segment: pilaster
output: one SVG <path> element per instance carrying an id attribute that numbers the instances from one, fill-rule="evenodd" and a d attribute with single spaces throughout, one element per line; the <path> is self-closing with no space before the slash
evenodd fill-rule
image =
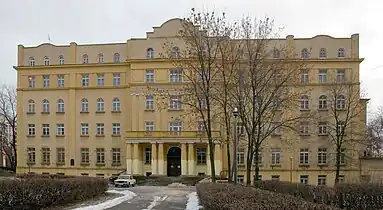
<path id="1" fill-rule="evenodd" d="M 156 143 L 152 143 L 151 146 L 151 150 L 152 154 L 151 161 L 152 173 L 153 175 L 157 175 L 158 174 L 157 169 L 157 159 L 158 161 L 157 154 L 157 147 Z"/>
<path id="2" fill-rule="evenodd" d="M 139 169 L 139 145 L 138 143 L 134 143 L 133 146 L 133 174 L 137 175 L 140 174 Z"/>
<path id="3" fill-rule="evenodd" d="M 131 143 L 127 143 L 126 146 L 126 154 L 127 170 L 127 174 L 132 174 L 132 168 L 133 170 L 132 163 L 132 145 Z"/>
<path id="4" fill-rule="evenodd" d="M 214 156 L 215 172 L 216 175 L 220 175 L 220 173 L 222 169 L 222 156 L 221 145 L 219 144 L 215 144 Z"/>
<path id="5" fill-rule="evenodd" d="M 181 146 L 181 175 L 187 175 L 188 168 L 187 161 L 187 145 L 184 143 L 182 143 Z"/>
<path id="6" fill-rule="evenodd" d="M 158 174 L 161 175 L 165 175 L 164 172 L 164 147 L 163 143 L 159 143 L 158 146 Z"/>
<path id="7" fill-rule="evenodd" d="M 195 155 L 194 143 L 189 143 L 188 146 L 188 175 L 193 176 L 195 175 L 195 157 L 194 153 Z"/>
<path id="8" fill-rule="evenodd" d="M 206 170 L 206 175 L 211 175 L 211 170 L 210 155 L 210 148 L 209 143 L 207 143 L 207 147 L 206 158 L 206 165 L 207 169 Z"/>

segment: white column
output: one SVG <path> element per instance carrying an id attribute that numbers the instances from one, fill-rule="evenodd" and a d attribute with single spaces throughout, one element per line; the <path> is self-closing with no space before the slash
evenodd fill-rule
<path id="1" fill-rule="evenodd" d="M 189 143 L 188 146 L 188 175 L 193 176 L 195 176 L 195 154 L 194 143 Z"/>
<path id="2" fill-rule="evenodd" d="M 161 175 L 165 175 L 164 172 L 164 150 L 163 143 L 159 143 L 158 146 L 158 174 Z"/>
<path id="3" fill-rule="evenodd" d="M 139 169 L 139 145 L 138 143 L 134 143 L 133 146 L 133 174 L 138 175 L 140 174 Z"/>
<path id="4" fill-rule="evenodd" d="M 221 174 L 220 173 L 222 169 L 222 156 L 221 145 L 219 144 L 215 144 L 215 149 L 214 153 L 216 154 L 214 154 L 215 160 L 214 158 L 215 169 L 215 173 L 217 176 Z"/>
<path id="5" fill-rule="evenodd" d="M 157 154 L 157 147 L 156 143 L 152 143 L 151 146 L 151 150 L 152 154 L 151 161 L 152 173 L 153 175 L 157 175 L 158 174 L 157 169 L 157 159 L 158 161 Z"/>
<path id="6" fill-rule="evenodd" d="M 210 155 L 210 147 L 208 142 L 207 146 L 207 150 L 206 157 L 207 155 L 206 162 L 207 160 L 206 164 L 207 168 L 206 173 L 206 175 L 211 175 L 211 170 Z"/>
<path id="7" fill-rule="evenodd" d="M 188 168 L 187 159 L 187 145 L 184 143 L 182 143 L 181 146 L 181 175 L 187 175 Z"/>
<path id="8" fill-rule="evenodd" d="M 132 164 L 132 145 L 131 143 L 127 143 L 126 146 L 126 158 L 127 170 L 127 174 L 132 174 L 132 167 L 133 169 Z"/>

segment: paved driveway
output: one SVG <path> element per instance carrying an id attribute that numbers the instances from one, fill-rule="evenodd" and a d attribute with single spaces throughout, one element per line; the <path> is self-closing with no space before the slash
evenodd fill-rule
<path id="1" fill-rule="evenodd" d="M 110 210 L 185 210 L 188 198 L 187 195 L 192 192 L 195 192 L 195 187 L 177 188 L 162 187 L 150 186 L 136 186 L 138 187 L 129 188 L 129 190 L 137 194 L 135 197 L 116 206 L 109 209 Z"/>

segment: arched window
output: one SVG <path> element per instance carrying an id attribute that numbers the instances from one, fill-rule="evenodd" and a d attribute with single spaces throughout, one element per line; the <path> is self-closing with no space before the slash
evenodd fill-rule
<path id="1" fill-rule="evenodd" d="M 319 53 L 319 57 L 322 58 L 326 58 L 327 56 L 326 49 L 325 48 L 321 48 Z"/>
<path id="2" fill-rule="evenodd" d="M 62 65 L 64 64 L 64 57 L 65 56 L 61 55 L 59 57 L 59 64 Z"/>
<path id="3" fill-rule="evenodd" d="M 146 56 L 148 59 L 153 59 L 154 57 L 154 49 L 152 48 L 148 48 L 146 52 L 147 53 Z"/>
<path id="4" fill-rule="evenodd" d="M 173 47 L 172 50 L 171 54 L 172 58 L 179 58 L 180 54 L 179 53 L 179 48 L 177 47 Z"/>
<path id="5" fill-rule="evenodd" d="M 102 53 L 101 52 L 98 56 L 98 63 L 104 63 L 104 57 Z"/>
<path id="6" fill-rule="evenodd" d="M 323 109 L 321 110 L 327 109 L 327 97 L 325 95 L 321 95 L 319 98 L 319 109 Z"/>
<path id="7" fill-rule="evenodd" d="M 96 107 L 96 111 L 99 112 L 104 112 L 104 100 L 102 98 L 98 98 L 97 100 Z"/>
<path id="8" fill-rule="evenodd" d="M 338 51 L 338 57 L 342 58 L 345 57 L 345 52 L 344 48 L 339 48 Z"/>
<path id="9" fill-rule="evenodd" d="M 49 112 L 49 101 L 46 99 L 45 98 L 42 102 L 42 112 L 47 113 Z"/>
<path id="10" fill-rule="evenodd" d="M 85 98 L 84 97 L 81 101 L 81 112 L 89 112 L 88 100 Z"/>
<path id="11" fill-rule="evenodd" d="M 114 56 L 114 63 L 119 63 L 120 61 L 120 54 L 119 53 L 115 53 Z"/>
<path id="12" fill-rule="evenodd" d="M 342 95 L 338 95 L 336 98 L 336 109 L 345 109 L 346 107 L 346 100 L 344 96 Z"/>
<path id="13" fill-rule="evenodd" d="M 121 109 L 120 100 L 118 98 L 114 98 L 112 104 L 112 111 L 120 111 Z"/>
<path id="14" fill-rule="evenodd" d="M 63 99 L 58 99 L 57 104 L 57 112 L 61 113 L 65 112 L 65 108 L 64 101 Z"/>
<path id="15" fill-rule="evenodd" d="M 44 65 L 46 66 L 50 65 L 50 61 L 48 56 L 45 56 L 44 59 Z"/>
<path id="16" fill-rule="evenodd" d="M 86 54 L 85 53 L 82 57 L 83 64 L 88 64 L 89 60 L 88 59 L 88 55 Z"/>
<path id="17" fill-rule="evenodd" d="M 280 58 L 280 50 L 275 48 L 274 47 L 273 54 L 273 58 L 275 59 Z"/>
<path id="18" fill-rule="evenodd" d="M 31 99 L 28 101 L 28 113 L 35 113 L 35 101 Z"/>
<path id="19" fill-rule="evenodd" d="M 300 109 L 303 110 L 307 110 L 309 107 L 309 99 L 307 95 L 303 95 L 302 97 L 301 95 L 300 102 Z"/>
<path id="20" fill-rule="evenodd" d="M 30 57 L 29 60 L 29 66 L 35 66 L 35 61 L 34 57 Z"/>
<path id="21" fill-rule="evenodd" d="M 302 48 L 301 54 L 301 58 L 307 59 L 308 57 L 309 59 L 309 53 L 307 49 L 308 48 L 304 48 L 303 50 Z"/>

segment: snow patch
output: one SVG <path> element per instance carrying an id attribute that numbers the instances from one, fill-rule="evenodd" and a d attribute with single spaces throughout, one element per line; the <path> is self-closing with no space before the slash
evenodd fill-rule
<path id="1" fill-rule="evenodd" d="M 146 209 L 142 209 L 145 210 L 151 210 L 160 203 L 166 199 L 167 199 L 168 196 L 166 195 L 162 197 L 158 196 L 154 196 L 154 198 L 152 202 L 150 204 Z"/>
<path id="2" fill-rule="evenodd" d="M 102 210 L 110 208 L 118 205 L 125 201 L 132 199 L 136 194 L 128 190 L 121 191 L 113 190 L 108 190 L 107 193 L 112 193 L 123 194 L 123 196 L 118 197 L 96 205 L 87 206 L 74 209 L 72 210 Z"/>
<path id="3" fill-rule="evenodd" d="M 198 210 L 202 208 L 203 207 L 199 205 L 199 199 L 197 195 L 197 192 L 192 192 L 187 195 L 188 199 L 187 203 L 186 208 L 185 210 Z"/>

